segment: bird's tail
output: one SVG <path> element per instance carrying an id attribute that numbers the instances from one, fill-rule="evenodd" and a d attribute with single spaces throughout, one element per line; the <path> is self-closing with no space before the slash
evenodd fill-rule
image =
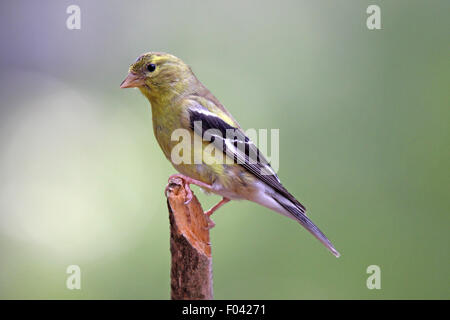
<path id="1" fill-rule="evenodd" d="M 337 257 L 341 254 L 335 249 L 333 245 L 330 241 L 312 221 L 306 216 L 304 207 L 297 205 L 279 193 L 275 192 L 271 197 L 283 208 L 297 221 L 305 228 L 315 237 L 323 244 L 328 248 L 331 253 Z"/>

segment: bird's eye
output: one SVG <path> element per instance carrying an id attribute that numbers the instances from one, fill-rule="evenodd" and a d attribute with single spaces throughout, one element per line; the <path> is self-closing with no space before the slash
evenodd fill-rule
<path id="1" fill-rule="evenodd" d="M 152 72 L 156 69 L 156 65 L 154 64 L 150 64 L 147 66 L 147 70 L 150 72 Z"/>

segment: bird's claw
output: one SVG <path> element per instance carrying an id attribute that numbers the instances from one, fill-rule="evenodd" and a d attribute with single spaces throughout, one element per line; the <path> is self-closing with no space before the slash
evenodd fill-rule
<path id="1" fill-rule="evenodd" d="M 187 205 L 188 204 L 192 201 L 193 197 L 193 194 L 191 189 L 190 188 L 190 184 L 185 181 L 185 185 L 184 186 L 186 193 L 186 201 L 183 203 Z M 171 191 L 171 185 L 170 180 L 173 178 L 179 178 L 179 176 L 174 175 L 169 178 L 169 183 L 166 185 L 164 193 L 167 198 L 168 196 L 168 192 Z"/>
<path id="2" fill-rule="evenodd" d="M 209 230 L 213 228 L 216 224 L 215 225 L 214 220 L 213 222 L 207 214 L 206 218 L 207 216 L 207 223 L 208 223 L 206 227 L 204 228 L 207 230 Z M 205 213 L 206 215 L 206 212 Z"/>
<path id="3" fill-rule="evenodd" d="M 171 183 L 168 183 L 165 188 L 164 193 L 164 194 L 166 197 L 167 199 L 169 196 L 168 192 L 171 191 L 170 184 Z"/>
<path id="4" fill-rule="evenodd" d="M 186 195 L 187 200 L 183 203 L 187 205 L 188 204 L 192 201 L 193 197 L 192 191 L 191 190 L 189 184 L 186 183 L 185 185 Z"/>
<path id="5" fill-rule="evenodd" d="M 191 178 L 187 176 L 185 176 L 181 174 L 174 174 L 169 177 L 169 184 L 172 179 L 176 178 L 181 179 L 184 181 L 184 185 L 186 193 L 186 199 L 187 199 L 184 203 L 184 204 L 188 204 L 192 201 L 193 197 L 193 194 L 190 188 L 190 184 L 193 184 L 198 186 L 204 189 L 204 190 L 208 190 L 212 188 L 212 186 L 200 181 Z M 166 189 L 167 191 L 167 186 Z"/>

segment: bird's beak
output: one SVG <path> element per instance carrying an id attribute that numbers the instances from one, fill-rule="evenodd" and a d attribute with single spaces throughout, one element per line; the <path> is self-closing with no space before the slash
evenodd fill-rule
<path id="1" fill-rule="evenodd" d="M 139 87 L 145 84 L 144 79 L 136 74 L 131 72 L 127 75 L 127 76 L 123 81 L 120 86 L 120 88 L 126 88 Z"/>

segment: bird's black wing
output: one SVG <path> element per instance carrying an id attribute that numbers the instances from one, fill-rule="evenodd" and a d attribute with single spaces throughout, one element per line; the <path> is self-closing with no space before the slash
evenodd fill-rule
<path id="1" fill-rule="evenodd" d="M 276 174 L 265 157 L 249 138 L 247 137 L 241 129 L 233 126 L 224 121 L 220 117 L 203 107 L 199 106 L 194 108 L 188 108 L 190 125 L 192 130 L 201 137 L 208 135 L 211 141 L 217 148 L 222 149 L 224 153 L 236 163 L 242 166 L 260 180 L 272 188 L 278 193 L 290 200 L 303 214 L 307 209 L 293 196 L 284 188 Z"/>
<path id="2" fill-rule="evenodd" d="M 332 252 L 337 257 L 341 256 L 329 240 L 321 231 L 306 215 L 304 206 L 284 188 L 276 174 L 266 159 L 249 138 L 245 135 L 241 129 L 228 123 L 212 112 L 201 106 L 188 108 L 189 116 L 189 126 L 196 134 L 203 138 L 207 135 L 208 141 L 212 142 L 216 148 L 223 151 L 226 155 L 236 163 L 240 165 L 274 190 L 276 193 L 271 195 L 273 200 L 286 210 L 303 226 Z"/>

